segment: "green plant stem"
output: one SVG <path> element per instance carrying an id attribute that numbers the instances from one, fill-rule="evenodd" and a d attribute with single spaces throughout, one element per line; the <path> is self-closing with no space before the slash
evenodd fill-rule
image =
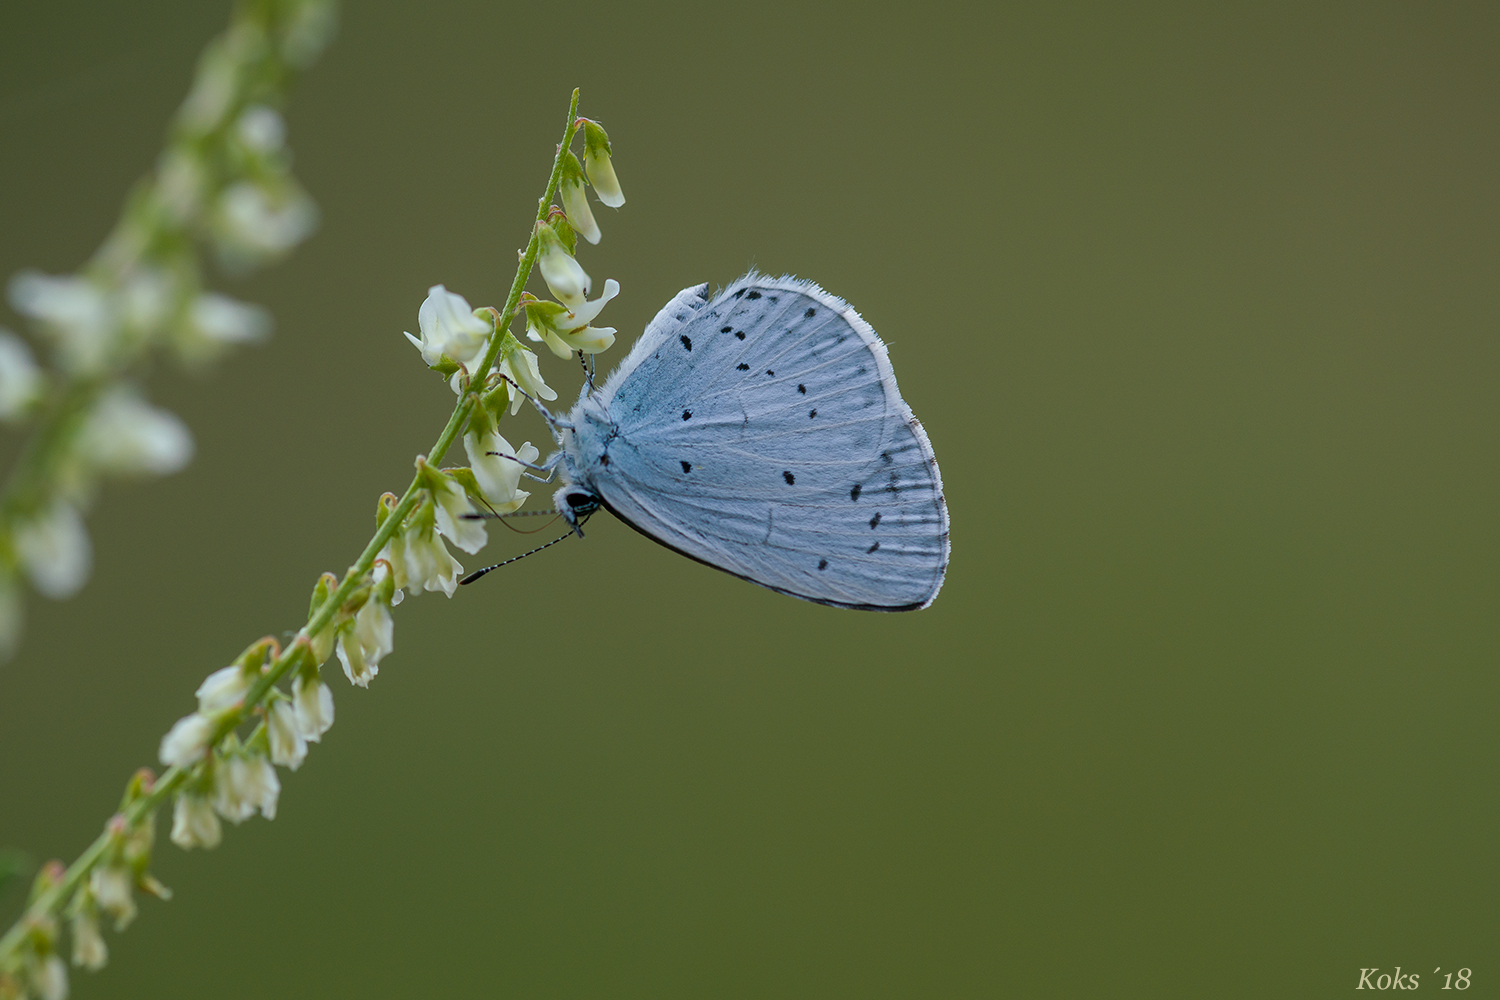
<path id="1" fill-rule="evenodd" d="M 333 593 L 315 611 L 294 642 L 280 652 L 247 692 L 241 704 L 221 715 L 208 744 L 212 748 L 250 717 L 273 686 L 286 677 L 310 654 L 311 639 L 331 623 L 341 607 L 369 573 L 381 551 L 415 507 L 421 494 L 420 475 L 415 477 Z M 493 364 L 539 252 L 539 239 L 535 227 L 520 261 L 504 307 L 491 338 L 449 420 L 427 455 L 430 463 L 440 462 L 471 416 L 485 377 Z M 6 971 L 32 927 L 56 913 L 122 835 L 106 829 L 67 869 L 59 881 L 41 892 L 0 940 L 0 971 Z M 171 766 L 155 782 L 150 791 L 134 800 L 123 812 L 124 828 L 133 828 L 162 805 L 187 779 L 192 769 Z M 558 189 L 565 155 L 576 132 L 579 90 L 572 92 L 566 128 L 556 155 L 546 191 L 539 204 L 537 221 L 543 221 Z"/>

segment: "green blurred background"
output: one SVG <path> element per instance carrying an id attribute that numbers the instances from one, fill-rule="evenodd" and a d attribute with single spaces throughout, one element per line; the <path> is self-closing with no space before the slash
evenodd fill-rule
<path id="1" fill-rule="evenodd" d="M 628 202 L 581 261 L 625 289 L 606 316 L 630 340 L 676 289 L 759 269 L 813 278 L 851 301 L 887 340 L 905 396 L 928 428 L 945 474 L 955 552 L 946 588 L 929 611 L 891 616 L 835 611 L 772 594 L 680 558 L 613 522 L 445 600 L 428 594 L 399 609 L 396 650 L 368 693 L 334 680 L 339 724 L 284 787 L 279 819 L 231 829 L 217 852 L 185 854 L 162 839 L 157 870 L 178 898 L 144 908 L 98 977 L 76 974 L 75 996 L 961 997 L 1322 996 L 1354 988 L 1361 967 L 1474 970 L 1474 995 L 1492 995 L 1500 972 L 1496 729 L 1500 514 L 1500 10 L 1492 4 L 962 6 L 434 3 L 349 3 L 340 37 L 295 94 L 288 116 L 298 173 L 324 210 L 322 231 L 286 264 L 221 288 L 274 310 L 276 337 L 197 379 L 159 370 L 150 391 L 192 426 L 200 454 L 180 476 L 108 490 L 92 520 L 98 567 L 79 598 L 32 605 L 23 653 L 0 671 L 0 844 L 70 859 L 88 842 L 202 678 L 260 635 L 298 626 L 316 574 L 348 565 L 372 529 L 375 496 L 403 486 L 453 402 L 401 336 L 436 281 L 483 305 L 502 301 L 574 85 L 611 134 Z M 227 20 L 223 4 L 59 2 L 8 9 L 0 39 L 0 270 L 71 271 L 99 244 L 132 181 L 149 168 L 200 48 Z M 545 374 L 570 397 L 576 369 L 544 355 Z M 537 417 L 522 413 L 504 431 L 546 445 Z M 524 540 L 493 529 L 487 555 L 518 552 Z"/>

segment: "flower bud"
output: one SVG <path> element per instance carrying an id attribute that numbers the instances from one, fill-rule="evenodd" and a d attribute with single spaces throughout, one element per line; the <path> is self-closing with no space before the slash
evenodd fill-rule
<path id="1" fill-rule="evenodd" d="M 190 460 L 194 449 L 192 437 L 185 424 L 171 412 L 148 404 L 133 387 L 117 386 L 108 390 L 95 405 L 84 425 L 77 444 L 77 453 L 87 464 L 101 471 L 118 475 L 150 474 L 165 475 L 178 471 Z"/>
<path id="2" fill-rule="evenodd" d="M 117 932 L 125 929 L 137 914 L 137 908 L 133 900 L 133 874 L 121 865 L 102 865 L 94 868 L 90 876 L 90 890 L 101 911 L 114 918 L 114 927 Z"/>
<path id="3" fill-rule="evenodd" d="M 212 672 L 194 693 L 199 700 L 199 714 L 211 715 L 229 708 L 241 701 L 253 682 L 254 677 L 236 664 Z"/>
<path id="4" fill-rule="evenodd" d="M 221 258 L 233 269 L 280 257 L 311 234 L 317 225 L 318 213 L 313 201 L 291 180 L 283 179 L 274 189 L 249 181 L 240 181 L 229 186 L 220 197 L 214 222 Z"/>
<path id="5" fill-rule="evenodd" d="M 564 154 L 559 190 L 568 221 L 574 230 L 592 244 L 600 243 L 601 234 L 587 200 L 583 169 L 577 158 L 570 150 Z"/>
<path id="6" fill-rule="evenodd" d="M 473 474 L 486 501 L 496 513 L 507 513 L 519 509 L 530 494 L 518 488 L 525 467 L 513 460 L 499 455 L 513 455 L 525 462 L 535 463 L 540 453 L 528 440 L 518 450 L 513 448 L 506 439 L 492 429 L 482 433 L 470 432 L 465 435 L 464 441 Z"/>
<path id="7" fill-rule="evenodd" d="M 585 164 L 589 179 L 602 202 L 609 207 L 618 208 L 626 202 L 611 161 L 611 146 L 607 135 L 602 127 L 591 121 L 586 121 L 583 127 L 585 139 Z"/>
<path id="8" fill-rule="evenodd" d="M 13 421 L 23 416 L 40 397 L 44 386 L 42 375 L 26 342 L 7 329 L 0 328 L 0 420 Z"/>
<path id="9" fill-rule="evenodd" d="M 352 623 L 340 633 L 337 653 L 348 679 L 357 686 L 368 687 L 369 681 L 377 675 L 380 660 L 393 649 L 393 626 L 389 605 L 376 594 L 372 594 L 356 615 Z"/>
<path id="10" fill-rule="evenodd" d="M 253 750 L 235 748 L 218 760 L 215 772 L 215 790 L 214 807 L 221 816 L 237 824 L 250 817 L 258 808 L 267 820 L 275 819 L 280 783 L 270 762 L 263 754 Z"/>
<path id="11" fill-rule="evenodd" d="M 67 502 L 59 501 L 44 513 L 22 523 L 15 531 L 13 542 L 16 552 L 32 583 L 40 593 L 55 599 L 66 599 L 79 591 L 89 575 L 92 557 L 90 541 L 82 520 L 75 508 Z"/>
<path id="12" fill-rule="evenodd" d="M 335 622 L 331 620 L 315 635 L 310 636 L 310 650 L 314 666 L 321 666 L 332 654 L 335 637 Z M 319 579 L 311 596 L 309 610 L 309 622 L 313 618 L 329 597 L 338 588 L 338 580 L 332 573 L 324 573 Z"/>
<path id="13" fill-rule="evenodd" d="M 462 486 L 450 476 L 429 466 L 420 456 L 417 461 L 418 473 L 435 502 L 434 514 L 437 530 L 466 552 L 476 553 L 487 543 L 487 535 L 483 522 L 465 517 L 476 512 Z"/>
<path id="14" fill-rule="evenodd" d="M 278 700 L 269 709 L 266 716 L 267 735 L 272 763 L 296 771 L 305 758 L 307 753 L 306 740 L 298 724 L 294 707 L 288 701 Z"/>
<path id="15" fill-rule="evenodd" d="M 72 923 L 73 946 L 73 964 L 96 972 L 107 963 L 108 949 L 100 931 L 96 909 L 91 900 L 82 904 L 74 915 Z"/>
<path id="16" fill-rule="evenodd" d="M 55 952 L 37 956 L 30 972 L 32 990 L 40 1000 L 67 1000 L 69 993 L 68 975 L 65 963 Z"/>
<path id="17" fill-rule="evenodd" d="M 280 113 L 264 105 L 253 105 L 243 110 L 234 125 L 235 137 L 245 148 L 261 156 L 265 156 L 281 151 L 285 142 L 285 124 Z"/>
<path id="18" fill-rule="evenodd" d="M 590 287 L 590 279 L 577 262 L 567 251 L 552 228 L 544 222 L 538 222 L 536 227 L 540 242 L 538 265 L 544 280 L 555 297 L 564 303 L 573 306 L 582 304 Z"/>
<path id="19" fill-rule="evenodd" d="M 407 526 L 401 540 L 404 546 L 403 555 L 408 592 L 414 594 L 420 591 L 441 591 L 451 598 L 463 568 L 449 553 L 435 527 L 436 517 L 435 506 L 430 500 L 421 506 Z"/>
<path id="20" fill-rule="evenodd" d="M 218 846 L 222 835 L 220 822 L 208 799 L 200 795 L 180 792 L 175 801 L 172 828 L 169 836 L 172 842 L 185 850 L 197 847 L 208 849 Z"/>
<path id="21" fill-rule="evenodd" d="M 262 340 L 269 334 L 272 322 L 270 313 L 261 306 L 244 303 L 220 294 L 211 292 L 198 295 L 188 311 L 187 335 L 189 339 L 204 342 L 209 345 L 243 344 Z"/>
<path id="22" fill-rule="evenodd" d="M 185 768 L 190 767 L 203 759 L 214 727 L 212 722 L 197 712 L 180 719 L 162 739 L 159 751 L 159 759 L 164 765 Z"/>
<path id="23" fill-rule="evenodd" d="M 99 286 L 86 278 L 74 276 L 52 277 L 30 270 L 16 275 L 9 284 L 10 298 L 16 311 L 37 321 L 57 340 L 64 365 L 69 371 L 91 373 L 98 371 L 107 361 L 119 321 L 115 305 Z"/>
<path id="24" fill-rule="evenodd" d="M 533 352 L 521 347 L 513 347 L 507 351 L 504 357 L 497 365 L 497 370 L 510 379 L 523 391 L 535 398 L 552 401 L 558 398 L 557 393 L 545 384 L 539 371 L 537 357 Z M 515 414 L 525 399 L 517 393 L 511 393 L 511 415 Z"/>
<path id="25" fill-rule="evenodd" d="M 294 713 L 298 729 L 306 741 L 319 742 L 322 734 L 330 728 L 334 720 L 334 705 L 331 691 L 327 685 L 321 682 L 315 667 L 305 667 L 293 681 L 292 692 Z"/>

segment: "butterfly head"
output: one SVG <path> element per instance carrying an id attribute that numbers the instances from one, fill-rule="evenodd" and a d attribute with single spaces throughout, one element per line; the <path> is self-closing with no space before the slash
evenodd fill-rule
<path id="1" fill-rule="evenodd" d="M 554 495 L 554 505 L 575 534 L 584 538 L 581 526 L 594 513 L 601 508 L 600 495 L 571 482 L 558 489 Z"/>

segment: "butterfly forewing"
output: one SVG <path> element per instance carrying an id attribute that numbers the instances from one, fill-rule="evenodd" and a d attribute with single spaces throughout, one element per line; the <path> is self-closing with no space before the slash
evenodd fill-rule
<path id="1" fill-rule="evenodd" d="M 690 556 L 776 590 L 823 603 L 874 609 L 908 609 L 929 604 L 941 585 L 948 557 L 947 518 L 937 466 L 925 436 L 899 395 L 882 343 L 849 306 L 809 282 L 749 275 L 709 302 L 685 292 L 668 304 L 605 390 L 603 401 L 620 432 L 608 447 L 608 465 L 590 471 L 607 505 L 631 525 Z"/>

